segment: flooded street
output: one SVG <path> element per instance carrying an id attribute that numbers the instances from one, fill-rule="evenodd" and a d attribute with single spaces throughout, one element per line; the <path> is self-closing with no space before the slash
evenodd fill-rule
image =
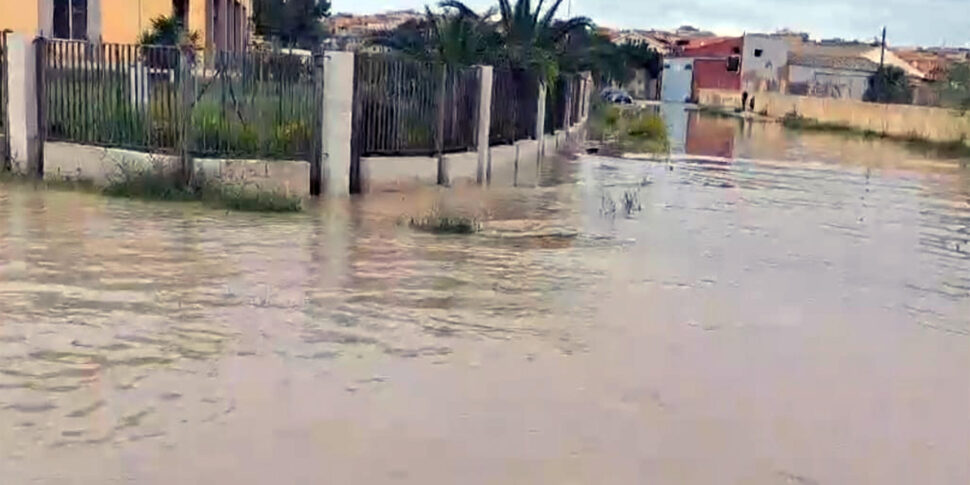
<path id="1" fill-rule="evenodd" d="M 10 483 L 417 483 L 970 484 L 970 168 L 967 161 L 934 158 L 887 141 L 785 131 L 779 126 L 708 117 L 664 106 L 673 139 L 671 160 L 632 160 L 591 156 L 547 162 L 538 185 L 375 194 L 357 200 L 322 202 L 295 216 L 226 213 L 194 205 L 149 203 L 0 184 L 0 483 Z M 485 229 L 471 237 L 417 233 L 400 222 L 434 208 L 479 216 Z"/>

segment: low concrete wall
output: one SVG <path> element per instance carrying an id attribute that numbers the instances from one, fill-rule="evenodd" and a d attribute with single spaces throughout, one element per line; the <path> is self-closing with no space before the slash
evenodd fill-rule
<path id="1" fill-rule="evenodd" d="M 448 183 L 451 185 L 462 184 L 473 184 L 477 183 L 478 159 L 479 155 L 477 151 L 475 152 L 459 153 L 446 155 L 445 160 Z"/>
<path id="2" fill-rule="evenodd" d="M 127 150 L 59 142 L 46 142 L 45 148 L 44 178 L 50 180 L 87 180 L 98 186 L 105 186 L 112 178 L 120 175 L 122 169 L 141 170 L 160 168 L 173 171 L 178 170 L 180 162 L 178 157 Z M 309 162 L 297 161 L 234 160 L 226 159 L 195 159 L 196 171 L 211 179 L 230 184 L 244 184 L 268 191 L 280 191 L 299 196 L 309 196 L 310 176 Z"/>
<path id="3" fill-rule="evenodd" d="M 494 146 L 489 148 L 490 165 L 491 169 L 488 179 L 488 184 L 496 186 L 514 186 L 516 182 L 517 169 L 518 169 L 517 147 L 513 145 Z"/>
<path id="4" fill-rule="evenodd" d="M 363 192 L 375 192 L 404 190 L 419 185 L 432 185 L 437 184 L 438 161 L 433 157 L 415 157 L 361 157 L 360 162 L 360 173 Z"/>
<path id="5" fill-rule="evenodd" d="M 790 113 L 821 122 L 841 124 L 862 130 L 868 130 L 882 134 L 901 137 L 914 136 L 928 140 L 942 142 L 970 140 L 970 114 L 962 114 L 957 111 L 939 108 L 905 105 L 869 103 L 853 100 L 798 96 L 768 92 L 755 92 L 755 112 L 771 117 L 780 118 Z M 699 104 L 729 109 L 739 108 L 742 94 L 730 91 L 704 89 L 698 93 Z"/>
<path id="6" fill-rule="evenodd" d="M 361 179 L 364 192 L 402 191 L 421 185 L 436 185 L 438 180 L 438 165 L 436 157 L 393 157 L 361 157 Z M 489 184 L 499 186 L 528 185 L 538 181 L 540 143 L 535 140 L 521 140 L 512 145 L 493 146 L 488 148 Z M 478 152 L 465 152 L 444 155 L 448 185 L 471 184 L 477 183 Z M 568 137 L 566 131 L 560 130 L 553 134 L 543 136 L 547 155 L 566 148 L 567 137 L 573 138 L 584 133 L 585 127 L 579 124 L 570 128 Z"/>
<path id="7" fill-rule="evenodd" d="M 226 184 L 251 186 L 263 191 L 278 192 L 300 196 L 310 196 L 310 164 L 305 161 L 282 161 L 219 159 L 195 159 L 196 173 L 202 173 L 207 177 Z"/>
<path id="8" fill-rule="evenodd" d="M 48 180 L 60 180 L 89 181 L 98 186 L 105 186 L 111 178 L 121 175 L 123 169 L 144 170 L 162 167 L 167 170 L 178 170 L 179 160 L 175 156 L 155 154 L 119 149 L 60 142 L 46 142 L 44 146 L 44 178 Z"/>

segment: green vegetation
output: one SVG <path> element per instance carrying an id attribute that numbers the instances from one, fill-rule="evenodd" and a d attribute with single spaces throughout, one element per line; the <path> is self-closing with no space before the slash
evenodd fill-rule
<path id="1" fill-rule="evenodd" d="M 868 130 L 859 129 L 848 125 L 839 123 L 821 122 L 816 120 L 805 118 L 795 113 L 788 113 L 782 120 L 783 125 L 789 129 L 832 133 L 865 138 L 876 138 L 896 141 L 904 144 L 912 150 L 919 152 L 927 152 L 940 157 L 955 158 L 970 158 L 970 147 L 965 140 L 956 140 L 943 142 L 928 140 L 915 134 L 900 136 Z"/>
<path id="2" fill-rule="evenodd" d="M 327 0 L 253 0 L 253 19 L 256 34 L 272 39 L 285 46 L 311 49 L 319 45 L 326 36 L 322 20 L 330 15 L 331 3 Z"/>
<path id="3" fill-rule="evenodd" d="M 189 45 L 195 47 L 200 47 L 200 34 L 196 31 L 188 31 L 183 24 L 183 22 L 175 15 L 170 16 L 161 16 L 150 19 L 151 26 L 149 30 L 140 34 L 138 42 L 142 45 L 169 46 Z"/>
<path id="4" fill-rule="evenodd" d="M 136 168 L 129 165 L 121 165 L 117 175 L 111 178 L 102 192 L 108 196 L 161 201 L 200 201 L 212 207 L 230 210 L 254 212 L 297 212 L 302 210 L 302 201 L 300 197 L 276 191 L 263 191 L 256 187 L 247 185 L 223 184 L 198 176 L 186 184 L 177 173 L 160 166 L 149 169 Z"/>
<path id="5" fill-rule="evenodd" d="M 941 103 L 943 106 L 955 108 L 964 111 L 970 110 L 970 63 L 960 63 L 952 66 L 947 74 L 947 78 L 943 81 L 939 83 L 939 94 Z"/>
<path id="6" fill-rule="evenodd" d="M 428 214 L 422 217 L 410 219 L 409 226 L 414 229 L 437 234 L 471 234 L 479 231 L 481 227 L 480 223 L 476 219 L 458 215 L 449 215 L 440 213 L 436 208 Z"/>
<path id="7" fill-rule="evenodd" d="M 416 60 L 441 62 L 453 67 L 465 67 L 482 64 L 515 71 L 533 73 L 550 84 L 563 73 L 592 72 L 595 79 L 605 82 L 630 80 L 632 69 L 646 69 L 656 78 L 662 65 L 660 55 L 643 44 L 615 45 L 609 38 L 597 32 L 589 18 L 577 17 L 561 20 L 556 19 L 564 0 L 556 0 L 544 8 L 544 1 L 534 5 L 531 0 L 499 0 L 497 6 L 482 13 L 476 12 L 460 1 L 447 0 L 440 3 L 441 10 L 436 12 L 427 7 L 424 19 L 406 23 L 392 31 L 380 35 L 372 41 Z"/>
<path id="8" fill-rule="evenodd" d="M 615 149 L 645 153 L 665 153 L 669 151 L 669 141 L 667 128 L 665 122 L 659 114 L 649 109 L 643 109 L 632 107 L 621 107 L 603 102 L 594 102 L 591 112 L 589 124 L 590 139 L 597 139 Z"/>
<path id="9" fill-rule="evenodd" d="M 880 103 L 908 104 L 912 102 L 913 98 L 912 89 L 907 79 L 905 71 L 900 68 L 893 66 L 879 67 L 879 69 L 869 80 L 869 87 L 863 97 L 864 101 Z"/>
<path id="10" fill-rule="evenodd" d="M 223 185 L 210 190 L 210 196 L 205 200 L 218 207 L 230 210 L 249 212 L 298 212 L 302 210 L 302 201 L 300 197 L 295 196 L 276 191 L 262 191 L 257 188 L 243 185 Z M 215 194 L 211 193 L 214 189 Z"/>

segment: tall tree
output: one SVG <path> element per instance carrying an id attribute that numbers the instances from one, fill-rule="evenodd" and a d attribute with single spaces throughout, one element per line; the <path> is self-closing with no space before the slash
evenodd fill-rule
<path id="1" fill-rule="evenodd" d="M 884 103 L 905 104 L 912 102 L 912 89 L 906 77 L 906 73 L 900 68 L 893 66 L 886 66 L 879 68 L 875 74 L 869 79 L 869 87 L 865 93 L 863 99 L 870 102 Z"/>
<path id="2" fill-rule="evenodd" d="M 253 9 L 253 18 L 256 34 L 270 38 L 286 46 L 293 46 L 307 48 L 312 48 L 320 44 L 326 35 L 322 22 L 324 18 L 329 17 L 330 13 L 330 0 L 254 0 Z"/>
<path id="3" fill-rule="evenodd" d="M 587 31 L 591 26 L 591 21 L 585 17 L 576 17 L 561 21 L 554 20 L 563 0 L 557 0 L 543 11 L 544 0 L 540 0 L 533 10 L 531 0 L 515 0 L 514 5 L 508 0 L 499 0 L 499 10 L 501 17 L 499 21 L 500 31 L 503 36 L 506 59 L 511 68 L 533 70 L 539 72 L 547 79 L 554 79 L 559 71 L 558 58 L 566 41 L 571 34 Z"/>
<path id="4" fill-rule="evenodd" d="M 441 62 L 454 66 L 463 67 L 487 62 L 493 58 L 496 47 L 500 42 L 494 27 L 486 19 L 495 12 L 490 11 L 480 16 L 459 2 L 447 1 L 441 3 L 442 11 L 438 14 L 427 8 L 423 19 L 407 22 L 393 31 L 381 34 L 373 41 L 416 59 Z"/>
<path id="5" fill-rule="evenodd" d="M 939 83 L 940 87 L 939 89 L 940 101 L 944 106 L 957 108 L 965 111 L 970 110 L 970 63 L 959 63 L 951 66 L 947 73 L 946 79 Z"/>

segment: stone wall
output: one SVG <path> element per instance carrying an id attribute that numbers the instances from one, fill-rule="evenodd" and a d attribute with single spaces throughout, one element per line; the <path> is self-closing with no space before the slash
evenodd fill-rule
<path id="1" fill-rule="evenodd" d="M 867 130 L 886 135 L 900 137 L 916 137 L 937 142 L 970 141 L 970 115 L 949 109 L 906 105 L 867 103 L 862 101 L 789 95 L 767 92 L 756 92 L 754 112 L 775 118 L 780 118 L 792 114 L 825 123 L 841 124 L 860 130 Z M 698 96 L 700 105 L 724 108 L 733 110 L 741 105 L 741 96 L 738 92 L 715 90 L 701 90 Z"/>

